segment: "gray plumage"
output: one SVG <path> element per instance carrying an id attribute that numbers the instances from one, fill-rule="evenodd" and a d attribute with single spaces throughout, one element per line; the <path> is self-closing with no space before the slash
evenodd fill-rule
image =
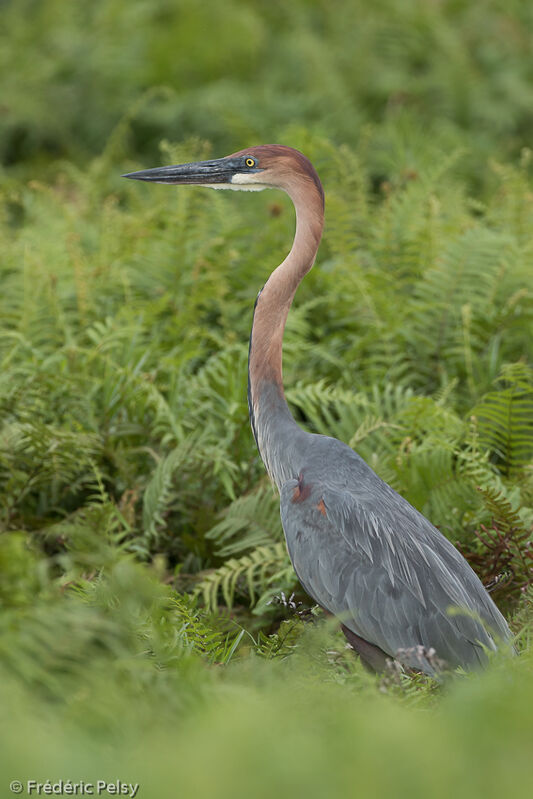
<path id="1" fill-rule="evenodd" d="M 475 668 L 487 662 L 487 652 L 510 640 L 510 632 L 506 622 L 476 575 L 456 548 L 429 521 L 375 474 L 356 452 L 336 439 L 304 432 L 297 426 L 276 384 L 262 385 L 267 411 L 258 419 L 254 419 L 257 442 L 271 476 L 280 490 L 281 517 L 291 561 L 303 588 L 323 608 L 338 617 L 347 629 L 391 658 L 397 657 L 404 665 L 435 675 L 434 665 L 423 651 L 434 649 L 438 658 L 451 667 Z M 377 667 L 380 660 L 374 661 L 354 643 L 368 665 Z"/>

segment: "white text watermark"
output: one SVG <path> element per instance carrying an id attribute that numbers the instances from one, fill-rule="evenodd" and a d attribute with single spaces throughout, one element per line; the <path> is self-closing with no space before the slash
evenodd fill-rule
<path id="1" fill-rule="evenodd" d="M 21 795 L 25 793 L 29 796 L 50 796 L 54 795 L 65 796 L 120 796 L 134 799 L 139 789 L 139 783 L 131 783 L 118 780 L 110 782 L 103 780 L 98 780 L 94 783 L 81 781 L 63 780 L 40 782 L 36 780 L 27 780 L 23 782 L 19 780 L 12 780 L 9 786 L 11 793 Z"/>

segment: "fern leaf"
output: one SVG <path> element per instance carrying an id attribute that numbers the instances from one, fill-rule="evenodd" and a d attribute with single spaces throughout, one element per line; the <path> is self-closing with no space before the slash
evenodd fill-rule
<path id="1" fill-rule="evenodd" d="M 479 432 L 482 443 L 496 453 L 501 469 L 506 475 L 523 467 L 533 459 L 533 370 L 523 364 L 519 363 L 505 369 L 497 380 L 498 389 L 485 395 L 473 412 L 479 418 Z"/>
<path id="2" fill-rule="evenodd" d="M 195 588 L 193 596 L 202 596 L 205 606 L 211 610 L 217 609 L 219 592 L 221 593 L 225 603 L 228 607 L 232 607 L 237 584 L 248 594 L 251 605 L 255 604 L 255 597 L 269 589 L 269 585 L 276 575 L 285 573 L 290 563 L 284 542 L 270 545 L 257 547 L 254 551 L 239 558 L 231 558 L 219 568 L 203 574 L 202 578 Z"/>
<path id="3" fill-rule="evenodd" d="M 280 540 L 282 534 L 279 513 L 279 502 L 270 485 L 265 483 L 261 485 L 254 491 L 235 500 L 224 512 L 222 520 L 213 527 L 206 533 L 206 537 L 217 542 L 216 555 L 223 557 L 232 556 L 243 553 L 247 550 Z"/>
<path id="4" fill-rule="evenodd" d="M 494 521 L 505 534 L 509 534 L 514 531 L 520 533 L 528 533 L 520 515 L 519 509 L 514 509 L 508 498 L 503 495 L 503 493 L 492 488 L 483 488 L 479 487 L 478 490 L 483 497 L 485 504 L 491 515 Z"/>
<path id="5" fill-rule="evenodd" d="M 194 440 L 189 439 L 166 456 L 159 462 L 144 492 L 143 501 L 143 526 L 147 535 L 152 538 L 157 537 L 159 528 L 164 527 L 165 523 L 163 516 L 172 499 L 172 484 L 176 472 L 186 461 L 191 450 L 195 445 Z"/>

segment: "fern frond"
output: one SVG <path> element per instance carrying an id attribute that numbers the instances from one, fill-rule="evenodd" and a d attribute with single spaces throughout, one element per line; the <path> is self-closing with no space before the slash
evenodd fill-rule
<path id="1" fill-rule="evenodd" d="M 473 411 L 479 422 L 480 441 L 497 455 L 499 469 L 506 475 L 523 467 L 533 459 L 533 370 L 522 363 L 517 363 L 504 369 L 497 380 L 498 390 L 487 393 Z"/>
<path id="2" fill-rule="evenodd" d="M 363 420 L 352 437 L 349 442 L 350 447 L 354 448 L 372 433 L 380 429 L 393 427 L 382 419 L 378 417 L 370 415 Z"/>
<path id="3" fill-rule="evenodd" d="M 508 498 L 500 491 L 490 488 L 485 488 L 479 487 L 478 490 L 482 496 L 485 504 L 493 520 L 504 533 L 508 534 L 514 531 L 521 533 L 528 533 L 520 514 L 519 509 L 514 509 Z"/>
<path id="4" fill-rule="evenodd" d="M 282 535 L 279 511 L 279 500 L 269 484 L 263 483 L 253 492 L 237 499 L 224 511 L 222 520 L 213 527 L 206 533 L 206 537 L 217 543 L 216 554 L 221 557 L 235 556 L 249 549 L 271 544 L 280 540 Z"/>
<path id="5" fill-rule="evenodd" d="M 208 609 L 215 610 L 218 605 L 218 600 L 220 591 L 226 606 L 232 607 L 235 593 L 238 582 L 240 590 L 247 592 L 251 606 L 255 603 L 256 597 L 267 591 L 274 580 L 281 575 L 285 575 L 288 569 L 292 569 L 284 542 L 267 546 L 261 546 L 237 559 L 231 558 L 220 567 L 203 575 L 201 580 L 194 589 L 193 595 L 202 597 L 205 605 Z"/>
<path id="6" fill-rule="evenodd" d="M 178 469 L 183 467 L 196 443 L 194 440 L 188 439 L 182 444 L 162 459 L 156 467 L 145 489 L 143 499 L 143 526 L 146 536 L 150 539 L 157 538 L 160 529 L 165 526 L 164 514 L 173 498 L 172 486 L 175 475 Z"/>
<path id="7" fill-rule="evenodd" d="M 294 652 L 298 642 L 305 628 L 305 623 L 297 615 L 290 619 L 286 619 L 282 621 L 277 632 L 270 635 L 266 635 L 260 630 L 256 644 L 256 653 L 267 660 L 276 659 L 284 659 L 291 656 Z"/>

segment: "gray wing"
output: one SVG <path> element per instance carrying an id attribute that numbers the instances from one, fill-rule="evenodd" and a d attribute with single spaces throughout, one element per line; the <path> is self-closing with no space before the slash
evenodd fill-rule
<path id="1" fill-rule="evenodd" d="M 372 503 L 356 497 L 349 491 L 321 486 L 319 482 L 289 480 L 281 488 L 281 515 L 291 561 L 303 587 L 323 608 L 340 617 L 342 622 L 357 635 L 395 657 L 398 651 L 420 646 L 431 648 L 451 666 L 473 667 L 486 661 L 485 648 L 496 649 L 495 640 L 508 640 L 510 636 L 507 624 L 475 574 L 454 546 L 403 498 L 373 474 Z M 433 673 L 431 666 L 421 666 L 419 656 L 399 655 L 402 663 Z M 459 612 L 449 615 L 449 608 L 458 608 Z"/>

